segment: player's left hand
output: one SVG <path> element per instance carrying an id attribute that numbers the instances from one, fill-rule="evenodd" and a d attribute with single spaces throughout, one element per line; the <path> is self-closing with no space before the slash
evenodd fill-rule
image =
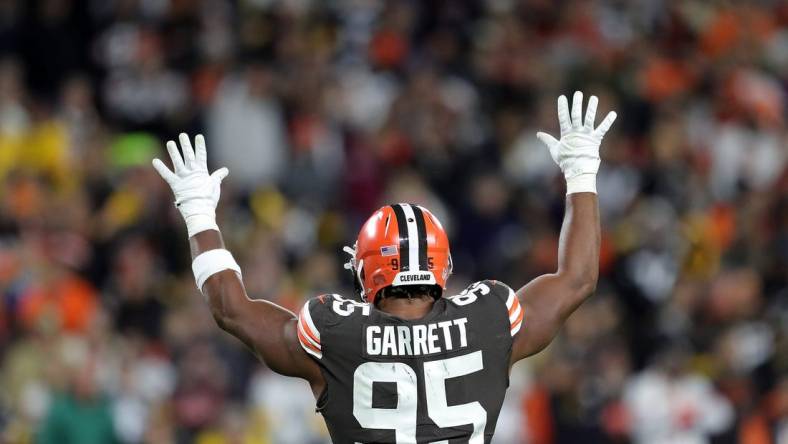
<path id="1" fill-rule="evenodd" d="M 615 120 L 618 115 L 613 111 L 609 112 L 601 124 L 594 129 L 594 123 L 598 102 L 597 96 L 593 96 L 589 99 L 584 121 L 582 117 L 582 110 L 583 94 L 579 91 L 575 91 L 570 117 L 567 98 L 562 94 L 558 99 L 558 113 L 561 135 L 560 141 L 545 132 L 537 132 L 537 138 L 545 144 L 549 149 L 551 156 L 564 174 L 567 184 L 567 195 L 576 192 L 596 192 L 595 179 L 600 163 L 599 149 L 602 139 Z"/>
<path id="2" fill-rule="evenodd" d="M 228 168 L 221 168 L 209 175 L 207 167 L 207 155 L 204 137 L 200 135 L 195 136 L 195 144 L 196 150 L 193 149 L 189 138 L 185 133 L 180 133 L 179 139 L 183 156 L 179 153 L 178 148 L 174 141 L 168 141 L 166 147 L 173 164 L 174 173 L 158 158 L 153 160 L 153 166 L 172 189 L 175 197 L 175 203 L 186 223 L 189 237 L 203 231 L 212 229 L 219 230 L 215 220 L 215 212 L 220 196 L 220 183 L 229 173 Z"/>

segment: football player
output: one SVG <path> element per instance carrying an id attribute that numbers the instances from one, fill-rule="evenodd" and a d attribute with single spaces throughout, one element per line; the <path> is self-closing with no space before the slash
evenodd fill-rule
<path id="1" fill-rule="evenodd" d="M 194 277 L 220 327 L 241 340 L 276 373 L 305 379 L 309 383 L 335 443 L 465 443 L 478 444 L 490 442 L 503 401 L 511 365 L 546 348 L 568 316 L 593 292 L 597 281 L 600 232 L 596 187 L 600 142 L 617 116 L 611 111 L 598 127 L 593 128 L 598 99 L 591 96 L 584 118 L 581 114 L 583 94 L 575 91 L 571 113 L 565 95 L 557 99 L 561 136 L 558 140 L 545 133 L 536 133 L 564 174 L 567 186 L 566 211 L 560 237 L 557 271 L 532 280 L 516 292 L 501 282 L 489 280 L 473 283 L 458 295 L 443 294 L 453 266 L 447 236 L 437 218 L 424 207 L 405 203 L 388 205 L 375 212 L 361 229 L 347 265 L 352 272 L 360 300 L 331 293 L 308 300 L 297 315 L 273 303 L 247 297 L 241 270 L 224 244 L 214 217 L 222 181 L 228 174 L 226 167 L 208 174 L 204 137 L 196 136 L 194 150 L 186 134 L 180 134 L 181 155 L 174 141 L 166 144 L 174 166 L 171 171 L 157 158 L 152 164 L 172 188 L 176 205 L 186 222 L 192 252 Z"/>

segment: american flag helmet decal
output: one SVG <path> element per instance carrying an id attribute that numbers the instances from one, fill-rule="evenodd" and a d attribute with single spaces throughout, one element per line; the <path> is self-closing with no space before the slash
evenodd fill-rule
<path id="1" fill-rule="evenodd" d="M 380 249 L 381 255 L 385 257 L 386 256 L 394 256 L 398 254 L 398 250 L 396 245 L 389 245 L 385 246 L 382 246 Z"/>

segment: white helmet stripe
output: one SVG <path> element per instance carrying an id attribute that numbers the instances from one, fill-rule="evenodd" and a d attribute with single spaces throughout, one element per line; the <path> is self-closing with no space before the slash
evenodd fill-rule
<path id="1" fill-rule="evenodd" d="M 421 269 L 419 261 L 419 237 L 415 214 L 410 204 L 399 204 L 403 211 L 404 212 L 407 225 L 408 243 L 410 271 L 417 271 Z"/>

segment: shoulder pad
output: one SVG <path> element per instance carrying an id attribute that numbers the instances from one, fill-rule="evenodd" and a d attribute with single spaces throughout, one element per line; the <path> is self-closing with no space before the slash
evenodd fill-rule
<path id="1" fill-rule="evenodd" d="M 485 280 L 473 283 L 459 294 L 447 298 L 457 305 L 464 306 L 472 303 L 479 299 L 492 300 L 502 308 L 505 307 L 509 321 L 511 335 L 513 336 L 521 329 L 523 318 L 523 311 L 520 303 L 514 291 L 507 285 L 499 281 L 491 280 Z"/>
<path id="2" fill-rule="evenodd" d="M 309 354 L 318 359 L 322 359 L 321 332 L 314 320 L 313 315 L 313 310 L 318 311 L 322 301 L 327 295 L 323 295 L 311 299 L 306 302 L 298 314 L 298 324 L 297 332 L 299 341 L 303 349 Z"/>
<path id="3" fill-rule="evenodd" d="M 504 302 L 508 315 L 510 326 L 510 331 L 512 337 L 519 331 L 522 326 L 524 312 L 520 303 L 519 299 L 513 289 L 500 281 L 493 280 L 487 281 L 493 288 L 493 293 L 495 293 L 500 300 Z"/>
<path id="4" fill-rule="evenodd" d="M 298 315 L 298 333 L 299 341 L 306 352 L 318 359 L 322 358 L 321 334 L 325 333 L 327 329 L 344 321 L 354 315 L 369 316 L 371 308 L 369 304 L 345 298 L 337 294 L 325 294 L 312 298 L 306 302 Z"/>

